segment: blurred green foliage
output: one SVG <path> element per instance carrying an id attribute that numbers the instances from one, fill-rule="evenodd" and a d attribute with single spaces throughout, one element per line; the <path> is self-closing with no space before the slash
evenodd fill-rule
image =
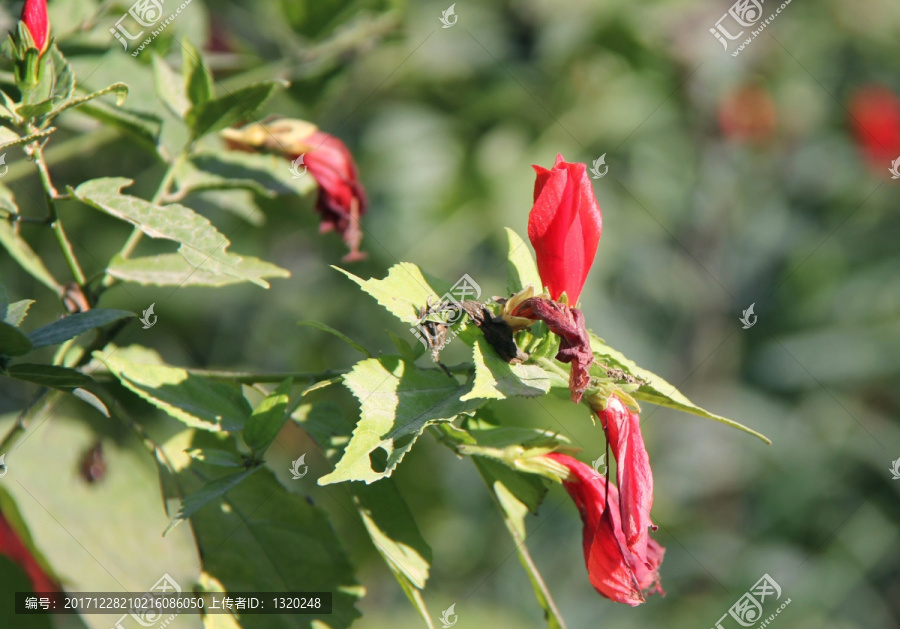
<path id="1" fill-rule="evenodd" d="M 793 3 L 738 57 L 729 56 L 708 32 L 728 6 L 711 2 L 457 2 L 458 24 L 443 30 L 440 3 L 194 1 L 152 49 L 180 57 L 179 38 L 216 42 L 209 62 L 222 86 L 276 77 L 293 81 L 264 111 L 313 121 L 351 146 L 372 204 L 363 222 L 369 260 L 350 268 L 357 276 L 383 276 L 388 266 L 405 259 L 450 282 L 468 272 L 490 296 L 505 287 L 505 225 L 524 233 L 533 185 L 532 163 L 550 165 L 558 151 L 571 161 L 591 162 L 605 152 L 610 173 L 594 183 L 606 224 L 597 259 L 581 299 L 589 327 L 639 362 L 675 383 L 696 402 L 771 436 L 771 446 L 702 419 L 646 406 L 643 427 L 656 478 L 655 520 L 667 554 L 660 573 L 668 595 L 633 609 L 604 600 L 589 587 L 583 562 L 580 521 L 567 495 L 557 486 L 528 525 L 528 545 L 570 627 L 709 627 L 766 572 L 793 601 L 772 626 L 886 629 L 900 625 L 900 487 L 887 470 L 900 453 L 900 247 L 897 182 L 862 159 L 848 120 L 847 103 L 855 88 L 879 81 L 900 92 L 900 6 L 887 0 Z M 339 264 L 344 247 L 338 236 L 318 234 L 311 200 L 266 199 L 247 195 L 245 208 L 259 206 L 266 220 L 254 225 L 208 198 L 206 214 L 242 253 L 262 257 L 292 272 L 266 292 L 246 283 L 225 289 L 187 288 L 174 291 L 129 285 L 106 294 L 103 306 L 139 311 L 154 301 L 160 324 L 133 337 L 178 365 L 310 371 L 351 365 L 359 356 L 331 335 L 295 324 L 298 319 L 324 321 L 371 349 L 393 351 L 386 329 L 404 337 L 408 331 L 328 265 Z M 455 602 L 460 626 L 544 626 L 500 515 L 474 468 L 424 437 L 393 475 L 434 554 L 425 600 L 433 614 Z M 107 540 L 130 537 L 129 523 L 95 522 L 80 497 L 73 449 L 87 447 L 86 416 L 110 439 L 109 483 L 126 474 L 138 449 L 127 431 L 69 401 L 30 437 L 27 467 L 67 504 L 44 505 L 66 529 L 83 529 L 95 552 Z M 82 0 L 51 3 L 51 20 L 60 46 L 93 88 L 124 80 L 132 89 L 128 107 L 150 107 L 149 55 L 132 60 L 106 32 L 120 13 Z M 156 158 L 128 135 L 103 132 L 85 116 L 71 115 L 46 150 L 58 181 L 77 183 L 98 173 L 137 178 L 136 188 L 147 197 L 161 174 Z M 329 511 L 366 590 L 357 627 L 421 627 L 421 622 L 351 514 L 351 493 L 343 486 L 318 487 L 311 475 L 296 490 Z M 493 408 L 500 422 L 558 430 L 584 449 L 583 461 L 604 453 L 603 436 L 582 407 L 550 399 L 502 401 Z M 722 133 L 719 108 L 746 84 L 766 91 L 777 115 L 772 134 L 744 140 Z M 120 246 L 128 230 L 78 206 L 63 216 L 89 275 Z M 53 295 L 0 254 L 0 278 L 13 299 L 38 298 L 28 318 L 48 323 L 59 313 Z M 3 183 L 38 205 L 41 191 L 29 164 L 10 153 Z M 290 423 L 269 455 L 274 468 L 287 470 L 294 452 L 311 447 L 302 430 Z M 59 276 L 66 274 L 51 234 L 28 224 L 22 230 Z M 155 568 L 134 568 L 115 556 L 116 580 L 139 592 Z M 33 390 L 0 383 L 0 410 L 10 412 L 27 404 Z M 122 497 L 120 510 L 143 520 L 139 507 L 160 500 L 149 476 L 145 497 Z M 88 558 L 78 584 L 103 591 L 108 578 Z M 34 537 L 50 541 L 61 535 L 45 513 Z M 737 318 L 753 302 L 759 323 L 745 331 Z M 340 408 L 352 423 L 359 409 L 347 393 Z M 193 561 L 170 548 L 157 565 Z M 321 455 L 306 459 L 317 478 L 328 471 Z M 0 24 L 9 29 L 16 20 L 5 6 Z M 149 554 L 145 539 L 133 553 Z M 167 521 L 156 508 L 159 531 Z"/>

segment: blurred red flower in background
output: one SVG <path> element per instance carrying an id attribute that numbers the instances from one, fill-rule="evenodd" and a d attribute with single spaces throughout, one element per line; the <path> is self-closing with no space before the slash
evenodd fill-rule
<path id="1" fill-rule="evenodd" d="M 15 529 L 0 511 L 0 554 L 9 558 L 23 570 L 31 581 L 34 592 L 55 592 L 61 589 L 58 583 L 46 573 L 38 561 L 32 554 Z"/>
<path id="2" fill-rule="evenodd" d="M 849 104 L 850 122 L 858 145 L 873 168 L 881 171 L 900 155 L 900 98 L 890 89 L 885 86 L 873 84 L 858 89 L 852 94 Z"/>

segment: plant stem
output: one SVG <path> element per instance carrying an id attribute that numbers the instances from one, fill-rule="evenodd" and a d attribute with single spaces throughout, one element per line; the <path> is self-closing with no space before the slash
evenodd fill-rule
<path id="1" fill-rule="evenodd" d="M 9 453 L 11 448 L 15 445 L 18 440 L 26 431 L 31 420 L 48 406 L 59 395 L 56 391 L 48 393 L 48 389 L 42 389 L 28 406 L 19 413 L 12 427 L 0 442 L 0 454 L 4 454 Z"/>
<path id="2" fill-rule="evenodd" d="M 43 154 L 42 143 L 35 142 L 33 152 L 34 161 L 37 167 L 48 207 L 48 219 L 63 254 L 74 278 L 79 287 L 85 287 L 85 276 L 76 257 L 72 246 L 66 234 L 58 214 L 56 204 L 58 193 L 52 182 Z"/>

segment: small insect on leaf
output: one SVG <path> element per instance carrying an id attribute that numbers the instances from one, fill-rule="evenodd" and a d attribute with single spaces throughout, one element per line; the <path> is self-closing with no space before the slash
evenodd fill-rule
<path id="1" fill-rule="evenodd" d="M 80 475 L 84 480 L 90 484 L 102 481 L 105 478 L 107 470 L 103 452 L 102 443 L 98 440 L 89 448 L 84 453 L 80 461 L 79 470 Z"/>

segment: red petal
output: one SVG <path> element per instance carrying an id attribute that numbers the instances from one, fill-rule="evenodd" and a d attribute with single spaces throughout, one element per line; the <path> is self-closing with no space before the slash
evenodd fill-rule
<path id="1" fill-rule="evenodd" d="M 648 456 L 641 433 L 639 415 L 630 411 L 618 397 L 612 395 L 607 402 L 607 408 L 599 414 L 610 448 L 617 463 L 617 481 L 620 491 L 620 509 L 626 541 L 631 550 L 642 556 L 646 554 L 649 537 L 648 528 L 653 527 L 650 516 L 653 499 L 653 478 Z"/>
<path id="2" fill-rule="evenodd" d="M 565 291 L 572 306 L 576 305 L 594 258 L 602 228 L 602 218 L 584 163 L 566 163 L 559 154 L 552 171 L 534 165 L 536 174 L 534 204 L 529 217 L 528 234 L 535 249 L 538 267 L 542 282 L 549 288 L 552 299 L 558 299 Z"/>
<path id="3" fill-rule="evenodd" d="M 38 49 L 42 52 L 46 51 L 49 41 L 49 23 L 47 13 L 47 5 L 46 0 L 26 0 L 21 15 L 21 20 L 26 26 Z"/>
<path id="4" fill-rule="evenodd" d="M 23 542 L 15 530 L 0 511 L 0 555 L 5 555 L 20 567 L 27 575 L 31 581 L 34 592 L 53 592 L 60 591 L 60 586 L 52 578 L 47 575 Z"/>

